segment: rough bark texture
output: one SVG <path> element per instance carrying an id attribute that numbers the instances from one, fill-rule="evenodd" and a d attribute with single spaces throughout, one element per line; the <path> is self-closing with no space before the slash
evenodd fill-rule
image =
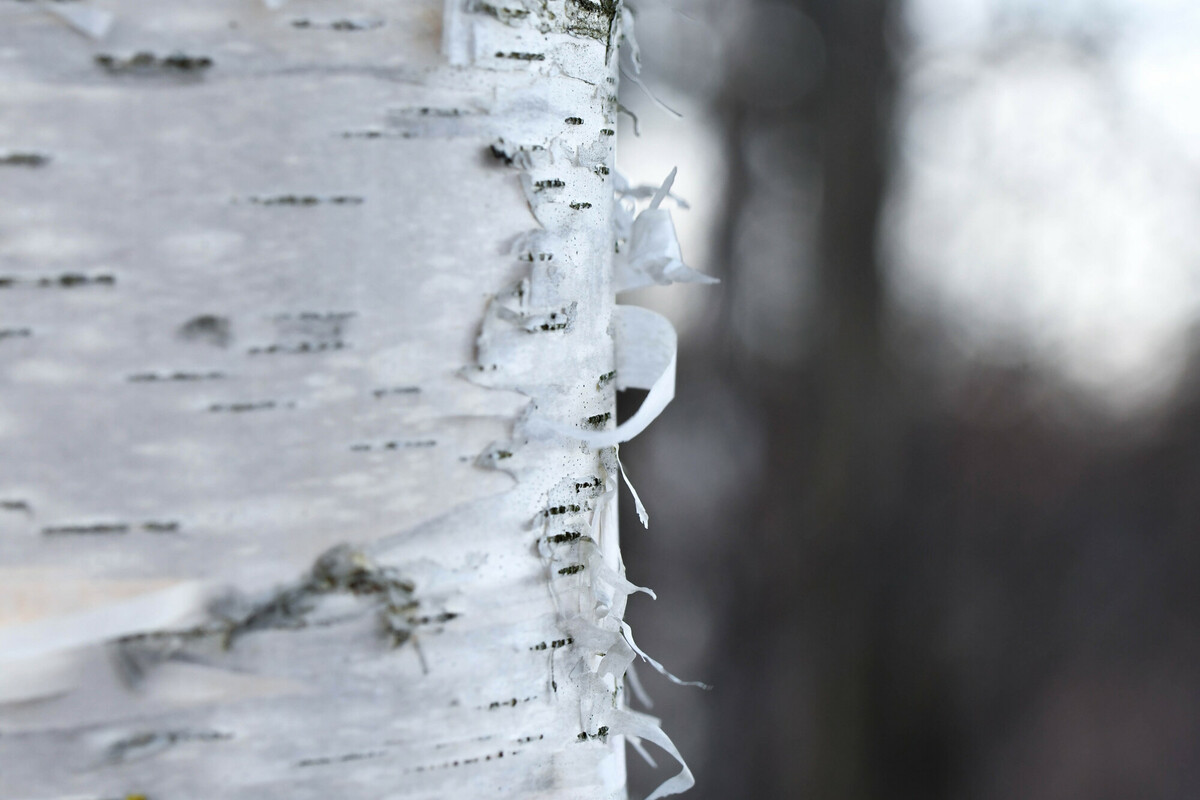
<path id="1" fill-rule="evenodd" d="M 622 674 L 633 653 L 619 626 L 627 593 L 615 539 L 616 453 L 582 444 L 570 431 L 611 428 L 614 404 L 612 159 L 619 8 L 580 0 L 490 4 L 431 1 L 294 2 L 274 11 L 253 0 L 110 1 L 116 25 L 93 41 L 52 13 L 57 4 L 0 4 L 0 569 L 0 796 L 23 797 L 624 797 L 623 732 L 659 740 L 653 721 L 623 709 Z"/>

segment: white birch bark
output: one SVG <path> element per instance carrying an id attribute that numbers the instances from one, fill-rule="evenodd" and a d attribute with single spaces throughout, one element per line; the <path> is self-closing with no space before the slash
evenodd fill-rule
<path id="1" fill-rule="evenodd" d="M 615 3 L 571 0 L 305 2 L 105 0 L 113 24 L 91 3 L 0 2 L 0 796 L 7 798 L 624 798 L 624 735 L 645 738 L 675 752 L 653 720 L 625 709 L 622 676 L 635 653 L 620 620 L 629 591 L 617 547 L 615 509 L 614 395 L 617 385 L 653 385 L 669 401 L 673 338 L 651 317 L 614 312 L 612 180 L 620 12 Z M 613 334 L 656 341 L 626 347 L 627 378 L 620 375 Z M 691 785 L 686 767 L 662 793 Z"/>

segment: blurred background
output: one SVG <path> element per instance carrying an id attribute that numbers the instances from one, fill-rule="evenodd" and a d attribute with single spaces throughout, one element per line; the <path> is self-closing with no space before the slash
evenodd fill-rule
<path id="1" fill-rule="evenodd" d="M 621 99 L 641 124 L 625 118 L 618 166 L 634 182 L 656 183 L 678 164 L 676 190 L 691 206 L 673 211 L 689 263 L 722 279 L 718 287 L 658 287 L 624 298 L 666 312 L 682 334 L 677 401 L 621 455 L 652 516 L 648 533 L 623 502 L 623 547 L 632 580 L 656 588 L 660 600 L 632 599 L 629 615 L 640 642 L 680 677 L 714 683 L 712 693 L 674 687 L 644 667 L 639 673 L 696 777 L 692 798 L 1196 798 L 1200 792 L 1200 231 L 1200 5 L 1178 0 L 638 0 L 635 9 L 646 84 L 677 120 L 626 78 Z M 660 778 L 630 753 L 631 785 L 643 796 Z"/>

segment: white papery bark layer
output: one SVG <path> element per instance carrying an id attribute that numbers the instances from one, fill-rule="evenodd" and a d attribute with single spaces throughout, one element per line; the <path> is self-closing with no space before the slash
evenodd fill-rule
<path id="1" fill-rule="evenodd" d="M 615 528 L 616 454 L 579 441 L 613 423 L 612 151 L 616 109 L 615 8 L 576 0 L 501 4 L 420 2 L 290 3 L 275 12 L 249 0 L 110 1 L 115 21 L 100 41 L 89 41 L 37 3 L 0 5 L 0 308 L 0 510 L 0 795 L 7 797 L 624 797 L 623 733 L 672 747 L 651 719 L 623 709 L 622 676 L 634 653 L 620 630 L 626 594 Z M 665 791 L 691 785 L 686 769 Z"/>

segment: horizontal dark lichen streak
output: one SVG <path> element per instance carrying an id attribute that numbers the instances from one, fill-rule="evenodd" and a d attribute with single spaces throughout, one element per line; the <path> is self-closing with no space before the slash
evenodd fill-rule
<path id="1" fill-rule="evenodd" d="M 529 648 L 530 651 L 544 651 L 548 649 L 557 649 L 572 644 L 574 640 L 572 636 L 567 638 L 554 640 L 548 645 L 546 642 L 541 642 Z"/>
<path id="2" fill-rule="evenodd" d="M 402 441 L 396 440 L 373 444 L 369 443 L 358 443 L 350 446 L 351 452 L 366 452 L 393 451 L 401 449 L 424 448 L 436 447 L 438 441 L 430 439 L 431 440 L 416 440 Z"/>
<path id="3" fill-rule="evenodd" d="M 377 388 L 371 392 L 376 399 L 380 399 L 386 396 L 399 395 L 412 395 L 419 394 L 422 390 L 417 386 L 401 386 L 397 387 Z"/>
<path id="4" fill-rule="evenodd" d="M 471 115 L 473 112 L 455 107 L 444 108 L 430 107 L 418 107 L 414 109 L 399 109 L 394 113 L 398 114 L 409 113 L 415 113 L 420 116 L 429 116 L 450 118 Z"/>
<path id="5" fill-rule="evenodd" d="M 32 337 L 32 329 L 28 328 L 8 328 L 4 329 L 0 329 L 0 342 L 6 339 L 27 338 Z"/>
<path id="6" fill-rule="evenodd" d="M 359 312 L 353 311 L 326 311 L 322 312 L 312 311 L 302 311 L 300 312 L 286 312 L 275 315 L 273 319 L 276 321 L 340 321 L 352 318 L 357 316 Z"/>
<path id="7" fill-rule="evenodd" d="M 118 56 L 106 53 L 101 53 L 94 56 L 95 64 L 113 75 L 133 75 L 138 76 L 165 75 L 198 75 L 210 69 L 215 63 L 210 56 L 175 53 L 161 56 L 149 51 L 139 51 L 127 56 Z"/>
<path id="8" fill-rule="evenodd" d="M 294 401 L 279 402 L 271 400 L 267 401 L 231 403 L 224 404 L 218 403 L 211 404 L 207 410 L 211 413 L 240 413 L 281 409 L 293 409 L 297 406 Z"/>
<path id="9" fill-rule="evenodd" d="M 108 747 L 105 756 L 105 761 L 113 765 L 155 754 L 182 742 L 209 742 L 228 741 L 234 738 L 232 733 L 220 731 L 164 731 L 162 732 L 143 732 L 118 741 Z"/>
<path id="10" fill-rule="evenodd" d="M 121 534 L 129 533 L 130 527 L 127 523 L 100 523 L 98 524 L 54 526 L 42 528 L 42 534 L 51 536 L 60 535 L 88 535 Z"/>
<path id="11" fill-rule="evenodd" d="M 41 153 L 31 152 L 10 152 L 6 153 L 0 153 L 0 166 L 29 167 L 34 168 L 44 166 L 50 162 L 50 156 Z"/>
<path id="12" fill-rule="evenodd" d="M 148 520 L 139 524 L 122 522 L 78 524 L 45 527 L 40 531 L 44 535 L 52 536 L 67 535 L 119 535 L 128 533 L 136 527 L 147 533 L 174 533 L 180 530 L 181 524 L 174 520 Z M 27 505 L 20 509 L 11 509 L 31 512 Z"/>
<path id="13" fill-rule="evenodd" d="M 339 19 L 323 22 L 315 21 L 305 18 L 292 19 L 291 24 L 293 28 L 304 30 L 325 30 L 339 32 L 356 32 L 374 30 L 384 27 L 386 23 L 383 19 Z"/>
<path id="14" fill-rule="evenodd" d="M 247 354 L 252 356 L 265 355 L 312 354 L 330 351 L 342 350 L 348 348 L 350 344 L 339 340 L 330 342 L 303 342 L 292 345 L 274 344 L 263 346 L 248 347 Z"/>
<path id="15" fill-rule="evenodd" d="M 134 383 L 157 383 L 190 382 L 212 380 L 220 380 L 226 377 L 225 373 L 213 371 L 214 372 L 179 372 L 161 373 L 149 372 L 132 374 L 127 376 L 126 381 Z"/>
<path id="16" fill-rule="evenodd" d="M 506 757 L 505 751 L 496 751 L 495 755 L 489 754 L 482 757 L 477 757 L 451 761 L 432 765 L 423 765 L 404 769 L 401 774 L 418 773 L 443 769 L 457 768 L 461 766 L 468 766 Z M 522 751 L 517 750 L 507 751 L 507 756 L 512 757 L 519 755 Z"/>
<path id="17" fill-rule="evenodd" d="M 504 708 L 513 708 L 520 704 L 527 703 L 532 701 L 538 699 L 537 695 L 525 697 L 519 700 L 515 697 L 508 700 L 496 701 L 490 702 L 486 707 L 482 706 L 476 707 L 480 710 L 496 710 Z"/>
<path id="18" fill-rule="evenodd" d="M 385 751 L 368 751 L 362 752 L 350 753 L 338 756 L 310 758 L 298 761 L 295 766 L 299 768 L 337 764 L 381 758 L 389 754 Z"/>
<path id="19" fill-rule="evenodd" d="M 528 736 L 519 738 L 515 740 L 517 743 L 522 744 L 531 743 L 531 742 L 544 740 L 544 734 L 540 734 L 536 736 Z"/>
<path id="20" fill-rule="evenodd" d="M 552 516 L 561 515 L 569 513 L 578 513 L 582 510 L 580 505 L 576 504 L 571 504 L 567 505 L 559 505 L 548 508 L 542 512 L 544 516 Z"/>
<path id="21" fill-rule="evenodd" d="M 497 58 L 503 58 L 515 60 L 532 61 L 545 61 L 545 55 L 540 53 L 518 52 L 512 52 L 506 53 L 497 51 L 494 56 Z"/>
<path id="22" fill-rule="evenodd" d="M 488 3 L 476 1 L 470 6 L 468 10 L 473 13 L 485 14 L 494 18 L 505 24 L 511 25 L 513 22 L 524 19 L 529 15 L 528 9 L 520 8 L 504 8 Z"/>
<path id="23" fill-rule="evenodd" d="M 9 275 L 0 275 L 0 289 L 12 289 L 26 286 L 43 289 L 52 288 L 60 288 L 67 289 L 91 286 L 101 286 L 110 287 L 116 284 L 116 277 L 109 273 L 104 273 L 89 275 L 78 273 L 63 273 L 58 275 L 34 277 L 24 277 Z"/>
<path id="24" fill-rule="evenodd" d="M 364 204 L 365 200 L 362 196 L 340 195 L 323 197 L 314 195 L 290 195 L 266 196 L 249 196 L 246 201 L 251 204 L 265 206 L 298 207 L 311 207 L 319 205 L 332 205 L 339 206 Z"/>

